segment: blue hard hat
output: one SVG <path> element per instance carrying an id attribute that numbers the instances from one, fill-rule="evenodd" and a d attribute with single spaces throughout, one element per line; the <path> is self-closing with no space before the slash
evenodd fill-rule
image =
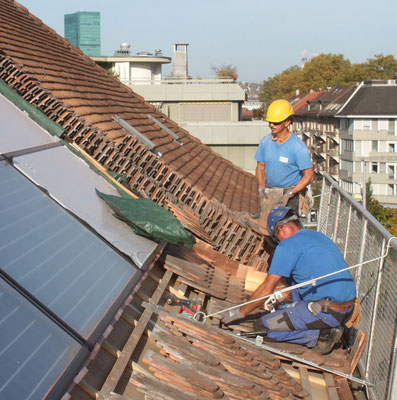
<path id="1" fill-rule="evenodd" d="M 292 219 L 298 219 L 298 213 L 294 210 L 284 206 L 280 206 L 272 209 L 268 216 L 267 221 L 268 231 L 271 237 L 274 237 L 275 230 L 277 223 L 279 223 L 287 214 L 290 210 L 292 210 L 294 214 L 294 218 Z"/>

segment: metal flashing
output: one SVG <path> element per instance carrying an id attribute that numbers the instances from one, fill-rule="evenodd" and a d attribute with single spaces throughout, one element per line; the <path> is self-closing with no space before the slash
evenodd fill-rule
<path id="1" fill-rule="evenodd" d="M 163 156 L 162 155 L 159 151 L 155 149 L 155 143 L 148 139 L 141 133 L 135 128 L 129 124 L 121 118 L 117 116 L 113 116 L 112 118 L 121 126 L 131 134 L 135 135 L 147 148 L 159 157 Z"/>
<path id="2" fill-rule="evenodd" d="M 149 118 L 158 125 L 169 134 L 173 137 L 174 137 L 175 141 L 181 146 L 183 146 L 183 144 L 180 140 L 179 142 L 179 136 L 174 132 L 167 127 L 157 119 L 154 117 L 150 115 L 148 115 Z"/>

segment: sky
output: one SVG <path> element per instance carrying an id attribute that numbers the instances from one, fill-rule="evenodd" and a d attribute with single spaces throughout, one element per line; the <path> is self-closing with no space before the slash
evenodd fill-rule
<path id="1" fill-rule="evenodd" d="M 317 0 L 202 0 L 198 1 L 184 0 L 61 0 L 18 0 L 27 9 L 59 34 L 64 36 L 64 14 L 80 11 L 99 11 L 101 15 L 101 55 L 113 55 L 123 41 L 130 43 L 132 55 L 145 50 L 151 53 L 160 48 L 164 56 L 173 57 L 173 43 L 188 43 L 188 63 L 189 75 L 193 78 L 214 78 L 211 66 L 231 65 L 237 68 L 239 81 L 259 83 L 294 65 L 301 65 L 302 57 L 323 53 L 342 54 L 353 63 L 363 62 L 377 54 L 392 55 L 397 59 L 397 0 L 336 0 L 325 2 Z M 172 65 L 163 66 L 163 77 L 171 73 Z"/>

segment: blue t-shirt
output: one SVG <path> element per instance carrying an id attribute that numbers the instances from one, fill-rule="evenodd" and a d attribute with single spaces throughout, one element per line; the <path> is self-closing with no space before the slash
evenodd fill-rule
<path id="1" fill-rule="evenodd" d="M 311 168 L 313 167 L 307 147 L 293 132 L 288 139 L 284 143 L 279 144 L 273 139 L 272 133 L 261 139 L 260 143 L 255 156 L 256 161 L 265 163 L 266 183 L 268 187 L 286 187 L 295 186 L 301 179 L 303 175 L 302 170 Z"/>
<path id="2" fill-rule="evenodd" d="M 293 235 L 279 243 L 276 249 L 268 273 L 273 274 L 280 275 L 284 277 L 291 277 L 294 283 L 301 283 L 313 278 L 319 277 L 338 270 L 346 268 L 347 266 L 343 256 L 336 244 L 325 235 L 319 232 L 302 229 L 297 232 Z M 328 298 L 332 301 L 339 302 L 349 301 L 356 297 L 356 287 L 349 270 L 320 280 L 318 280 L 315 286 L 309 285 L 299 288 L 298 290 L 303 300 L 307 301 L 318 300 Z"/>

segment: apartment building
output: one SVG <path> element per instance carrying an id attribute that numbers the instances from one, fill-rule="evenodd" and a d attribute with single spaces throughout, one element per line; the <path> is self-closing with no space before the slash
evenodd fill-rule
<path id="1" fill-rule="evenodd" d="M 342 87 L 338 86 L 331 89 L 314 91 L 304 96 L 297 95 L 290 100 L 294 108 L 294 130 L 308 147 L 311 154 L 316 173 L 321 174 L 325 172 L 331 175 L 335 180 L 339 180 L 340 166 L 340 120 L 335 116 L 358 86 L 356 85 L 352 85 Z"/>
<path id="2" fill-rule="evenodd" d="M 396 130 L 397 108 L 397 84 L 395 79 L 384 81 L 363 81 L 335 117 L 340 120 L 340 184 L 348 192 L 360 200 L 362 195 L 365 181 L 371 180 L 373 195 L 383 206 L 397 207 L 397 155 L 396 151 L 397 143 Z"/>

